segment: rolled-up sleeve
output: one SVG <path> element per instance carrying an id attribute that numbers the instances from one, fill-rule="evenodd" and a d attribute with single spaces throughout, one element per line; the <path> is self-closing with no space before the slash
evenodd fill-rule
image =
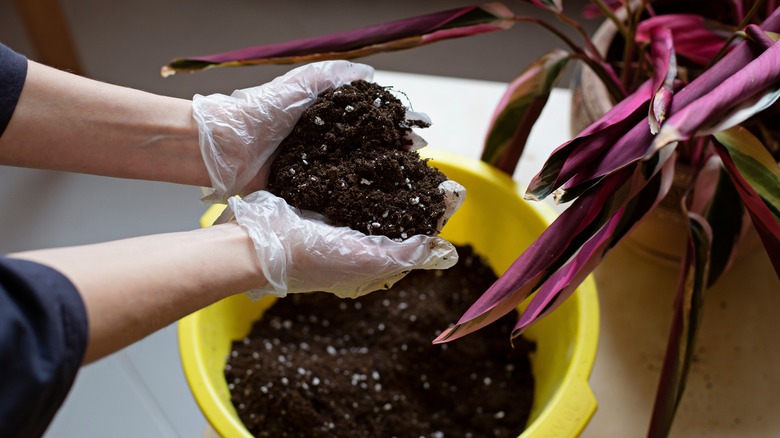
<path id="1" fill-rule="evenodd" d="M 11 119 L 23 87 L 27 72 L 27 59 L 23 56 L 15 52 L 0 42 L 0 135 L 1 137 Z"/>
<path id="2" fill-rule="evenodd" d="M 42 435 L 63 402 L 74 381 L 83 359 L 88 339 L 88 324 L 86 310 L 80 295 L 73 284 L 63 275 L 52 268 L 32 262 L 8 258 L 0 258 L 0 437 L 36 437 Z"/>

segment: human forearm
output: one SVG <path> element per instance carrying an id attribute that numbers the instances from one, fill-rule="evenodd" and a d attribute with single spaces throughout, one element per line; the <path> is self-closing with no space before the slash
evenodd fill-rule
<path id="1" fill-rule="evenodd" d="M 210 182 L 198 145 L 198 129 L 193 119 L 190 100 L 167 97 L 96 81 L 70 74 L 29 61 L 27 79 L 15 111 L 5 132 L 0 139 L 0 164 L 27 167 L 69 171 L 127 178 L 157 180 L 186 184 L 209 186 Z"/>
<path id="2" fill-rule="evenodd" d="M 91 245 L 17 253 L 9 256 L 29 260 L 53 267 L 70 279 L 82 295 L 87 311 L 90 329 L 90 338 L 84 363 L 101 358 L 170 324 L 192 312 L 228 296 L 265 285 L 265 280 L 259 275 L 258 260 L 246 231 L 232 223 L 194 231 L 156 235 Z"/>

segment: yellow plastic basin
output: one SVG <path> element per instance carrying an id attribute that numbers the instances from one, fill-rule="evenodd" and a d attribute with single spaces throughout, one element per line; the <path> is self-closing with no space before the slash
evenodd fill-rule
<path id="1" fill-rule="evenodd" d="M 526 429 L 519 437 L 573 437 L 580 434 L 595 411 L 597 405 L 588 380 L 596 355 L 599 323 L 598 303 L 594 280 L 590 276 L 560 308 L 527 330 L 526 336 L 537 342 L 537 350 L 531 358 L 536 385 L 532 412 Z M 434 150 L 426 150 L 423 155 L 432 159 L 431 164 L 467 188 L 466 202 L 445 227 L 442 236 L 456 244 L 471 244 L 499 274 L 507 269 L 516 258 L 545 228 L 555 215 L 550 208 L 540 203 L 529 203 L 523 200 L 521 189 L 506 175 L 481 162 Z M 185 375 L 196 400 L 214 430 L 223 437 L 250 437 L 233 408 L 223 370 L 233 340 L 243 339 L 249 332 L 252 324 L 274 301 L 273 296 L 252 304 L 244 295 L 237 295 L 214 304 L 181 320 L 178 326 L 180 349 Z M 224 207 L 214 206 L 202 218 L 202 226 L 210 225 Z"/>

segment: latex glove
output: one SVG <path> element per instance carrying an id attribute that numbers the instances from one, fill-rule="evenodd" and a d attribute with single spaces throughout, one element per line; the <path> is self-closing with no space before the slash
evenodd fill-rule
<path id="1" fill-rule="evenodd" d="M 367 235 L 346 227 L 336 227 L 326 223 L 323 216 L 313 212 L 295 209 L 288 205 L 285 200 L 266 191 L 259 191 L 243 198 L 233 197 L 228 200 L 228 205 L 240 226 L 247 230 L 255 246 L 263 274 L 268 281 L 267 286 L 247 293 L 253 300 L 269 293 L 281 297 L 289 293 L 320 291 L 331 292 L 342 298 L 349 297 L 354 298 L 376 290 L 389 288 L 413 269 L 447 269 L 459 260 L 454 246 L 442 238 L 418 235 L 400 242 L 378 235 Z"/>
<path id="2" fill-rule="evenodd" d="M 194 117 L 199 127 L 199 139 L 202 155 L 212 183 L 213 191 L 202 200 L 211 202 L 223 201 L 235 194 L 243 195 L 265 187 L 271 162 L 278 146 L 290 133 L 305 109 L 312 104 L 321 92 L 361 79 L 372 81 L 374 70 L 371 66 L 345 61 L 326 61 L 301 66 L 270 82 L 256 87 L 234 91 L 231 95 L 215 94 L 207 96 L 195 95 L 192 104 Z"/>

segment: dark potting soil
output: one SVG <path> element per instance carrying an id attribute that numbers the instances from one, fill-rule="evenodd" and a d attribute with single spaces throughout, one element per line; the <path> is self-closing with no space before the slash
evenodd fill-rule
<path id="1" fill-rule="evenodd" d="M 280 153 L 272 162 L 268 190 L 283 198 L 292 206 L 321 213 L 336 225 L 349 227 L 367 234 L 382 234 L 391 238 L 404 239 L 417 234 L 435 235 L 437 223 L 445 211 L 443 192 L 437 188 L 447 177 L 424 161 L 417 152 L 407 150 L 411 142 L 407 136 L 413 126 L 428 127 L 426 122 L 405 122 L 406 108 L 387 88 L 364 81 L 357 82 L 324 92 L 303 114 L 291 133 L 279 147 Z"/>
<path id="2" fill-rule="evenodd" d="M 447 344 L 435 345 L 431 343 L 440 330 L 458 319 L 460 315 L 496 278 L 490 268 L 468 247 L 458 247 L 460 262 L 447 271 L 414 271 L 388 291 L 376 292 L 354 300 L 343 300 L 326 293 L 300 294 L 278 300 L 255 324 L 249 336 L 235 343 L 225 369 L 225 374 L 238 415 L 252 434 L 264 437 L 517 437 L 525 427 L 532 401 L 534 386 L 528 355 L 535 345 L 521 338 L 511 346 L 508 339 L 517 317 L 509 315 L 477 332 Z"/>

